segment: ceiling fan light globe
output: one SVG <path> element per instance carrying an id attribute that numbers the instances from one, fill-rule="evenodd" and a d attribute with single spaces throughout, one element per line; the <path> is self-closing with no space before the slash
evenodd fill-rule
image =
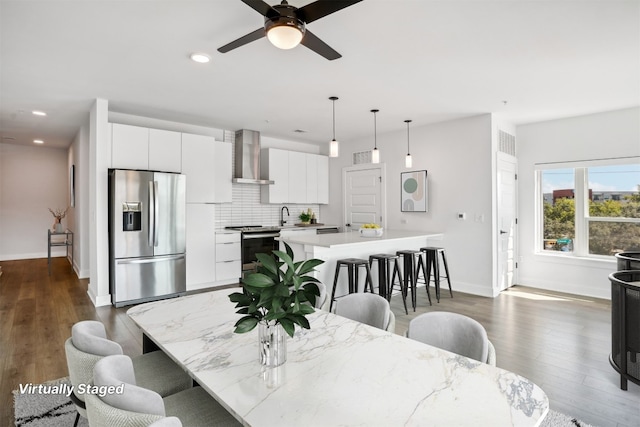
<path id="1" fill-rule="evenodd" d="M 275 47 L 286 50 L 291 49 L 299 45 L 303 37 L 303 32 L 298 27 L 284 24 L 285 25 L 277 25 L 270 27 L 267 31 L 267 38 Z"/>

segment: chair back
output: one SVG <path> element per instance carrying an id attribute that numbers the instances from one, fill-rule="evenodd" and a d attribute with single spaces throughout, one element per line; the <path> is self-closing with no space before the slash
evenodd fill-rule
<path id="1" fill-rule="evenodd" d="M 135 375 L 132 361 L 127 355 L 114 355 L 105 357 L 95 364 L 93 384 L 99 388 L 114 387 L 115 393 L 107 393 L 103 396 L 94 394 L 86 395 L 87 410 L 90 426 L 103 426 L 124 427 L 144 425 L 148 425 L 165 418 L 165 409 L 162 397 L 156 392 L 140 387 L 136 385 Z"/>
<path id="2" fill-rule="evenodd" d="M 103 324 L 97 321 L 82 321 L 73 325 L 72 330 L 72 335 L 65 343 L 65 351 L 70 381 L 74 388 L 74 394 L 80 401 L 85 402 L 84 395 L 78 385 L 83 384 L 87 384 L 91 381 L 95 364 L 106 355 L 122 354 L 122 349 L 120 345 L 106 338 L 106 332 Z M 84 408 L 78 408 L 79 412 L 85 417 Z"/>
<path id="3" fill-rule="evenodd" d="M 370 293 L 352 293 L 340 298 L 336 301 L 335 314 L 384 330 L 388 330 L 391 322 L 392 315 L 388 301 L 384 298 L 376 294 Z"/>
<path id="4" fill-rule="evenodd" d="M 455 313 L 445 312 L 429 312 L 418 316 L 410 321 L 406 337 L 461 355 L 486 363 L 488 362 L 489 342 L 485 329 L 480 323 L 469 317 Z"/>
<path id="5" fill-rule="evenodd" d="M 317 282 L 316 284 L 319 288 L 320 294 L 316 299 L 315 308 L 320 309 L 325 309 L 323 308 L 327 300 L 327 289 L 325 284 L 321 282 Z"/>

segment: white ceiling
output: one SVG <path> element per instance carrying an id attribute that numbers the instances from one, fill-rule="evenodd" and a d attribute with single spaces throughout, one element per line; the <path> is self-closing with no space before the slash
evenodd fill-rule
<path id="1" fill-rule="evenodd" d="M 485 1 L 366 0 L 309 24 L 309 29 L 344 56 L 331 62 L 302 46 L 286 52 L 276 49 L 265 38 L 222 55 L 215 49 L 263 25 L 261 16 L 239 0 L 175 1 L 146 0 L 130 1 L 119 0 L 47 1 L 0 0 L 0 131 L 2 142 L 29 144 L 37 137 L 45 140 L 47 146 L 67 147 L 84 121 L 95 98 L 108 98 L 110 110 L 199 125 L 230 129 L 249 128 L 277 138 L 323 143 L 331 139 L 331 102 L 327 97 L 336 95 L 337 140 L 346 141 L 374 135 L 371 108 L 378 108 L 377 122 L 378 134 L 407 128 L 403 120 L 412 118 L 414 126 L 489 112 L 498 113 L 515 125 L 640 105 L 640 1 L 513 0 Z M 195 64 L 188 57 L 193 52 L 207 52 L 213 59 L 208 65 Z M 46 110 L 48 117 L 33 117 L 31 110 Z M 298 8 L 310 0 L 290 0 Z"/>

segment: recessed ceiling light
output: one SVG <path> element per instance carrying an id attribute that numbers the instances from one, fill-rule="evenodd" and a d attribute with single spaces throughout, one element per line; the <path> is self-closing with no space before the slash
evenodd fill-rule
<path id="1" fill-rule="evenodd" d="M 207 55 L 203 53 L 194 53 L 189 57 L 194 61 L 200 63 L 206 63 L 210 62 L 211 58 Z"/>
<path id="2" fill-rule="evenodd" d="M 45 116 L 47 115 L 46 112 L 35 110 L 31 112 L 33 113 L 31 114 L 38 116 Z"/>
<path id="3" fill-rule="evenodd" d="M 39 144 L 43 144 L 44 142 L 45 141 L 38 139 L 33 140 L 34 143 Z"/>

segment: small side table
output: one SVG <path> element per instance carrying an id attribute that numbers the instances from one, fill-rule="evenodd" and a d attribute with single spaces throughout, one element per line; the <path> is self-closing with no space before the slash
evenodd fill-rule
<path id="1" fill-rule="evenodd" d="M 62 232 L 52 232 L 49 228 L 48 233 L 48 270 L 49 276 L 51 273 L 51 247 L 66 246 L 66 257 L 69 258 L 69 247 L 71 252 L 71 267 L 73 270 L 73 255 L 74 233 L 69 230 Z M 52 236 L 64 236 L 64 240 L 52 241 Z"/>

